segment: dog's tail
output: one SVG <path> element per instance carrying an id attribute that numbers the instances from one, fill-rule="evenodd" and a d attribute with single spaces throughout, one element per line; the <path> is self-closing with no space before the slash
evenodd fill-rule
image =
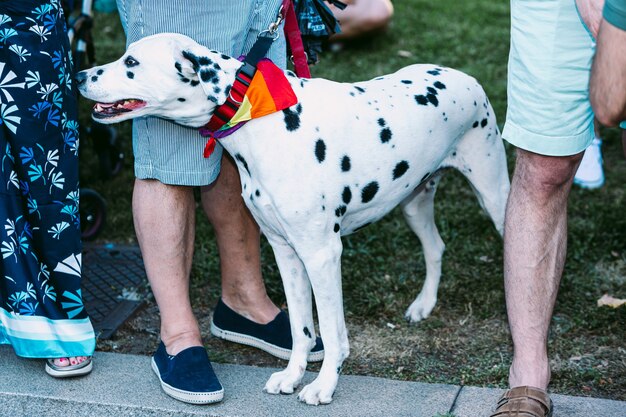
<path id="1" fill-rule="evenodd" d="M 468 128 L 459 142 L 455 154 L 449 157 L 444 164 L 457 169 L 468 179 L 481 205 L 490 216 L 497 230 L 502 236 L 504 225 L 504 218 L 510 183 L 505 150 L 504 146 L 493 109 L 482 87 L 478 86 L 475 98 L 477 103 L 475 118 L 470 120 Z"/>

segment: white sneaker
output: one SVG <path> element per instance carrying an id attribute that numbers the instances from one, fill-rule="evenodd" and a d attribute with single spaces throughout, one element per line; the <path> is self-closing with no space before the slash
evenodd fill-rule
<path id="1" fill-rule="evenodd" d="M 603 169 L 603 163 L 601 149 L 602 140 L 598 138 L 594 138 L 592 142 L 586 150 L 574 178 L 574 184 L 587 189 L 595 189 L 603 186 L 605 179 Z"/>

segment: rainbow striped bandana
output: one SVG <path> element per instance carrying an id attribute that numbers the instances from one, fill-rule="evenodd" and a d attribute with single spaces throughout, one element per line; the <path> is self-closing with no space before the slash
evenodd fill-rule
<path id="1" fill-rule="evenodd" d="M 241 127 L 249 120 L 277 112 L 297 104 L 298 100 L 283 71 L 279 68 L 269 59 L 263 59 L 258 62 L 254 75 L 251 80 L 247 80 L 245 74 L 238 72 L 236 82 L 232 85 L 228 100 L 217 109 L 208 124 L 200 129 L 201 136 L 209 137 L 204 150 L 204 157 L 208 158 L 215 148 L 216 140 L 229 135 Z M 225 122 L 225 118 L 231 118 Z"/>

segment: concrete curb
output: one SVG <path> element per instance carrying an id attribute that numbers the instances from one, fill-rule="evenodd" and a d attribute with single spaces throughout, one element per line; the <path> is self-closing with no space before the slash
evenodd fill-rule
<path id="1" fill-rule="evenodd" d="M 451 385 L 396 381 L 379 378 L 354 376 L 342 376 L 331 405 L 312 407 L 301 404 L 294 395 L 269 395 L 262 391 L 265 381 L 275 369 L 235 365 L 213 364 L 226 391 L 224 401 L 211 406 L 193 406 L 173 400 L 161 391 L 156 377 L 150 369 L 150 357 L 98 352 L 94 358 L 94 371 L 89 376 L 79 379 L 57 380 L 45 375 L 42 361 L 17 358 L 9 347 L 0 347 L 0 416 L 32 416 L 61 417 L 88 416 L 151 416 L 214 416 L 218 417 L 305 416 L 361 417 L 370 416 L 402 416 L 431 417 L 448 412 L 456 399 L 454 417 L 472 417 L 487 416 L 503 390 L 461 387 Z M 556 409 L 555 417 L 626 417 L 626 402 L 554 395 Z M 308 372 L 303 383 L 311 382 L 316 375 Z"/>

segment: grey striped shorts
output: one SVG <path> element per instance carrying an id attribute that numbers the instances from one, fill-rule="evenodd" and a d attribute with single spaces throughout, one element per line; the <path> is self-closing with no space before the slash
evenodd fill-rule
<path id="1" fill-rule="evenodd" d="M 275 19 L 282 0 L 187 0 L 183 1 L 163 0 L 117 0 L 121 20 L 127 36 L 127 45 L 144 37 L 163 32 L 182 33 L 211 49 L 236 57 L 248 52 L 254 43 L 259 32 L 266 30 Z M 152 117 L 147 117 L 133 120 L 133 150 L 135 161 L 135 177 L 142 179 L 156 179 L 165 184 L 195 186 L 208 185 L 216 179 L 219 173 L 222 147 L 218 145 L 210 158 L 204 158 L 203 152 L 206 141 L 197 130 L 181 126 L 166 120 Z M 270 49 L 268 57 L 280 67 L 285 68 L 286 60 L 284 36 L 280 36 Z"/>

